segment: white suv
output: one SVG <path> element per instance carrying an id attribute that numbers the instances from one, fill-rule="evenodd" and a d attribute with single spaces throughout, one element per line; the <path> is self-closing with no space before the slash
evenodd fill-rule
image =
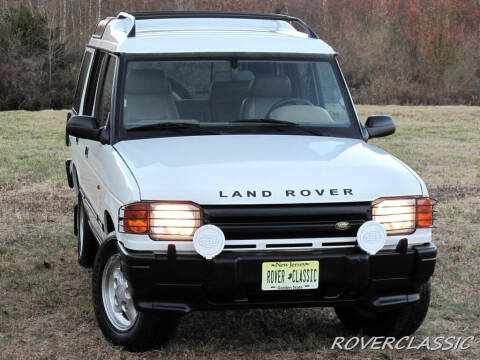
<path id="1" fill-rule="evenodd" d="M 75 231 L 78 237 L 78 260 L 82 266 L 93 266 L 93 301 L 98 322 L 105 336 L 114 343 L 132 349 L 144 348 L 168 339 L 180 316 L 194 310 L 238 309 L 264 307 L 334 307 L 342 324 L 366 334 L 400 336 L 411 334 L 420 326 L 429 308 L 430 280 L 436 261 L 436 247 L 431 241 L 434 202 L 429 197 L 424 182 L 407 166 L 386 152 L 367 143 L 367 139 L 394 133 L 393 119 L 384 115 L 369 116 L 364 126 L 358 118 L 333 50 L 301 20 L 283 15 L 205 12 L 155 12 L 123 14 L 100 21 L 86 48 L 75 97 L 66 128 L 72 158 L 66 161 L 69 182 L 79 197 L 75 212 Z"/>

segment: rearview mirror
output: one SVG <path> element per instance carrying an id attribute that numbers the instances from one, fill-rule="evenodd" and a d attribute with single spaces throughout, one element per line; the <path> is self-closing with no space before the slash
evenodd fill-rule
<path id="1" fill-rule="evenodd" d="M 368 132 L 369 138 L 381 137 L 393 134 L 395 131 L 395 127 L 393 119 L 389 116 L 385 115 L 372 115 L 367 118 L 365 125 Z"/>
<path id="2" fill-rule="evenodd" d="M 100 141 L 101 135 L 103 128 L 99 127 L 95 118 L 90 116 L 74 115 L 69 118 L 67 122 L 66 129 L 66 133 L 69 135 L 80 138 L 98 141 Z"/>

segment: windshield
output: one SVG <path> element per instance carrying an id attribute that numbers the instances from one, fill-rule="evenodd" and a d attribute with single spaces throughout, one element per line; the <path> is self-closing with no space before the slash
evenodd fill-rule
<path id="1" fill-rule="evenodd" d="M 131 60 L 127 62 L 122 104 L 120 134 L 121 138 L 224 134 L 296 134 L 360 138 L 360 131 L 342 79 L 334 59 L 298 60 L 229 59 L 165 60 Z"/>

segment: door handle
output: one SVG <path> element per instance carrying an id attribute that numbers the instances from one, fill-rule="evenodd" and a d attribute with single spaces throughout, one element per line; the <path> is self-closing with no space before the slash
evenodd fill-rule
<path id="1" fill-rule="evenodd" d="M 85 146 L 85 150 L 84 151 L 85 157 L 89 158 L 88 157 L 89 150 L 88 146 Z"/>

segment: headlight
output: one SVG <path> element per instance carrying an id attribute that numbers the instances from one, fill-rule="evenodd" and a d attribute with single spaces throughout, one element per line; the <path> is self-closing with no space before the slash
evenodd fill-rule
<path id="1" fill-rule="evenodd" d="M 139 234 L 149 234 L 152 239 L 157 240 L 192 240 L 194 233 L 202 224 L 202 215 L 201 210 L 198 206 L 188 203 L 152 202 L 141 202 L 124 206 L 120 209 L 119 218 L 119 228 L 120 232 Z"/>
<path id="2" fill-rule="evenodd" d="M 372 220 L 376 221 L 382 224 L 386 230 L 388 235 L 408 234 L 414 232 L 416 228 L 427 227 L 433 227 L 433 209 L 434 201 L 428 198 L 394 198 L 390 199 L 379 199 L 372 203 Z"/>

